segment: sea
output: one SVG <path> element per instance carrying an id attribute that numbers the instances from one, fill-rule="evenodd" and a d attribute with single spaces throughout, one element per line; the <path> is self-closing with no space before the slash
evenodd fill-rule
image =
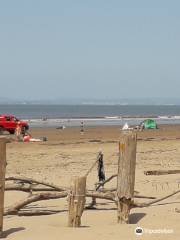
<path id="1" fill-rule="evenodd" d="M 30 104 L 0 104 L 0 115 L 4 114 L 13 115 L 20 119 L 29 122 L 30 127 L 79 127 L 83 121 L 84 126 L 121 126 L 127 123 L 134 126 L 140 124 L 144 120 L 148 118 L 155 119 L 157 122 L 157 124 L 180 124 L 180 105 L 88 105 L 57 105 Z"/>

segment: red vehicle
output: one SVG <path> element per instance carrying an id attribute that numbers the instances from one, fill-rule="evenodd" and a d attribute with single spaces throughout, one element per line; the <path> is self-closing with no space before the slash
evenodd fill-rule
<path id="1" fill-rule="evenodd" d="M 27 122 L 25 122 L 21 121 L 14 116 L 10 115 L 0 115 L 0 133 L 1 135 L 4 131 L 8 131 L 10 134 L 14 134 L 18 123 L 19 123 L 22 129 L 22 132 L 24 132 L 28 130 L 29 128 L 29 126 Z"/>

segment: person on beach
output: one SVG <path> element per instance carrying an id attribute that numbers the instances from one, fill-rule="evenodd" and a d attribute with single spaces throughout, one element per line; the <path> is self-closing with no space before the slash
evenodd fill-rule
<path id="1" fill-rule="evenodd" d="M 33 138 L 30 133 L 28 133 L 26 132 L 23 137 L 23 142 L 38 142 L 47 141 L 47 138 L 43 137 L 43 141 L 42 139 Z"/>
<path id="2" fill-rule="evenodd" d="M 80 132 L 82 134 L 84 134 L 84 123 L 85 122 L 81 121 Z"/>
<path id="3" fill-rule="evenodd" d="M 15 132 L 15 133 L 17 140 L 18 141 L 22 141 L 21 132 L 22 134 L 22 129 L 19 121 L 17 124 L 17 126 Z"/>
<path id="4" fill-rule="evenodd" d="M 31 134 L 27 133 L 25 134 L 24 134 L 23 138 L 23 142 L 30 142 L 30 141 L 32 138 Z"/>

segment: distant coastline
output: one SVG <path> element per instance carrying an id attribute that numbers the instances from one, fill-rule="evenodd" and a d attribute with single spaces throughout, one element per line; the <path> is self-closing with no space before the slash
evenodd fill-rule
<path id="1" fill-rule="evenodd" d="M 180 98 L 130 98 L 110 99 L 96 99 L 70 98 L 50 99 L 35 99 L 31 100 L 23 99 L 11 99 L 4 97 L 0 97 L 0 105 L 6 104 L 9 105 L 60 105 L 102 105 L 109 106 L 118 105 L 122 106 L 131 105 L 153 105 L 157 106 L 161 105 L 168 106 L 180 105 Z"/>

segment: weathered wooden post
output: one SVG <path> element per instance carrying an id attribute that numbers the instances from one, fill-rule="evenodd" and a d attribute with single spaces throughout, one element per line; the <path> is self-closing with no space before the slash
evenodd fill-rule
<path id="1" fill-rule="evenodd" d="M 71 227 L 80 227 L 81 225 L 81 217 L 84 209 L 86 198 L 86 176 L 82 176 L 84 177 L 76 177 L 72 179 L 72 182 L 70 190 L 69 199 L 68 198 L 69 204 L 69 210 L 68 215 L 69 213 L 68 220 L 68 226 Z"/>
<path id="2" fill-rule="evenodd" d="M 3 221 L 4 205 L 4 195 L 5 181 L 5 177 L 6 161 L 6 144 L 7 140 L 4 138 L 0 138 L 0 236 L 2 236 L 3 228 Z"/>
<path id="3" fill-rule="evenodd" d="M 136 133 L 130 132 L 125 132 L 122 136 L 121 140 L 119 144 L 119 154 L 118 169 L 117 186 L 118 208 L 118 222 L 121 223 L 129 223 L 129 216 L 131 204 L 134 194 L 135 175 L 136 155 L 136 147 L 137 137 Z"/>

